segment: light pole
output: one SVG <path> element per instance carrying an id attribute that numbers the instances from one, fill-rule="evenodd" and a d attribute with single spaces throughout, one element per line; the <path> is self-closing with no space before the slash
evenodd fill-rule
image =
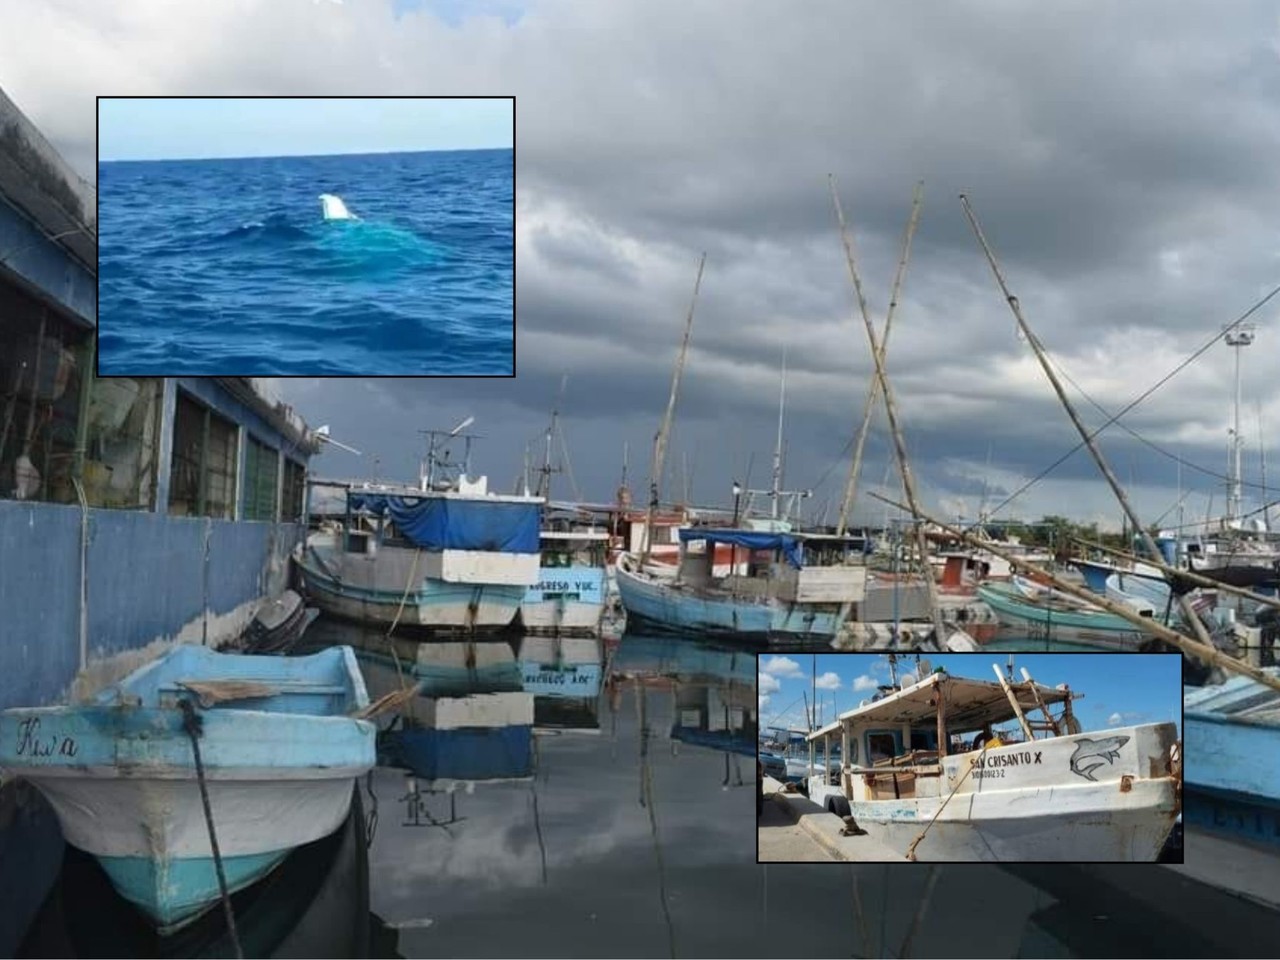
<path id="1" fill-rule="evenodd" d="M 736 528 L 739 522 L 740 516 L 740 502 L 743 489 L 739 483 L 735 480 L 732 485 L 732 491 L 734 499 L 733 526 Z"/>
<path id="2" fill-rule="evenodd" d="M 1228 493 L 1227 516 L 1228 521 L 1238 519 L 1242 510 L 1242 453 L 1243 439 L 1240 428 L 1241 382 L 1240 355 L 1241 349 L 1252 344 L 1256 327 L 1251 323 L 1243 323 L 1228 329 L 1224 337 L 1225 343 L 1235 351 L 1235 391 L 1234 424 L 1231 432 L 1232 444 L 1232 454 L 1230 484 Z"/>

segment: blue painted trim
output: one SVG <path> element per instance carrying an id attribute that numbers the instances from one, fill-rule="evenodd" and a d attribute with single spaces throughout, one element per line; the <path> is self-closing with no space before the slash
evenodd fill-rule
<path id="1" fill-rule="evenodd" d="M 97 277 L 54 242 L 47 240 L 44 234 L 0 196 L 0 272 L 9 271 L 37 297 L 42 297 L 83 327 L 91 329 L 97 325 Z"/>
<path id="2" fill-rule="evenodd" d="M 170 927 L 191 918 L 220 899 L 220 890 L 213 858 L 179 859 L 158 863 L 147 857 L 104 857 L 97 858 L 119 893 L 139 907 L 163 927 Z M 280 863 L 289 851 L 281 850 L 260 854 L 223 857 L 222 862 L 229 890 L 233 892 L 251 885 Z"/>

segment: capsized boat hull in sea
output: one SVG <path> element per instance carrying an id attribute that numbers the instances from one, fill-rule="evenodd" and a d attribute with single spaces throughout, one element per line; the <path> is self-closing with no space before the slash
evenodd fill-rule
<path id="1" fill-rule="evenodd" d="M 218 903 L 220 894 L 192 748 L 179 701 L 190 700 L 200 721 L 199 747 L 224 871 L 231 891 L 247 887 L 273 869 L 294 848 L 333 833 L 348 814 L 355 779 L 374 766 L 374 724 L 349 716 L 369 703 L 351 648 L 336 647 L 308 657 L 290 658 L 220 654 L 206 648 L 182 645 L 135 672 L 84 706 L 11 709 L 0 715 L 0 770 L 31 780 L 55 809 L 67 842 L 97 857 L 116 889 L 163 929 L 174 929 Z M 234 691 L 256 695 L 217 699 Z"/>

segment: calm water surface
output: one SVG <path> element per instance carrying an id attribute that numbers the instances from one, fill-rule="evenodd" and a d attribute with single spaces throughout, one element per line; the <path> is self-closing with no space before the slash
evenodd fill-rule
<path id="1" fill-rule="evenodd" d="M 1280 915 L 1185 878 L 1162 866 L 810 864 L 756 864 L 753 772 L 756 732 L 755 651 L 721 649 L 692 641 L 629 635 L 602 645 L 606 682 L 582 730 L 547 730 L 536 736 L 532 778 L 465 786 L 452 793 L 431 793 L 404 770 L 379 767 L 360 793 L 373 835 L 368 854 L 367 904 L 341 901 L 371 918 L 371 955 L 418 957 L 782 957 L 992 957 L 1271 956 L 1280 940 Z M 308 642 L 377 645 L 379 636 L 321 618 L 308 633 Z"/>

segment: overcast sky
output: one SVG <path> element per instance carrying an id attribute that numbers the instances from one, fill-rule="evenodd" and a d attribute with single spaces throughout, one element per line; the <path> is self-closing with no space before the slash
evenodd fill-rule
<path id="1" fill-rule="evenodd" d="M 391 3 L 384 0 L 252 0 L 184 5 L 138 0 L 7 5 L 0 43 L 0 84 L 84 175 L 94 176 L 94 94 L 517 95 L 518 379 L 279 382 L 302 413 L 369 455 L 325 454 L 316 467 L 329 474 L 389 474 L 412 477 L 421 448 L 418 430 L 476 416 L 478 465 L 508 488 L 568 374 L 562 411 L 574 478 L 587 498 L 611 497 L 628 442 L 634 489 L 641 489 L 701 251 L 708 254 L 671 454 L 669 492 L 681 490 L 686 459 L 695 500 L 727 502 L 734 477 L 766 486 L 777 415 L 779 365 L 787 348 L 787 486 L 815 488 L 814 509 L 837 502 L 871 367 L 827 192 L 828 173 L 839 178 L 874 318 L 882 319 L 914 181 L 925 181 L 925 202 L 887 360 L 927 503 L 953 516 L 992 507 L 1074 445 L 1077 439 L 1023 342 L 962 215 L 956 194 L 967 192 L 1028 319 L 1066 373 L 1106 409 L 1123 407 L 1279 283 L 1280 19 L 1272 3 L 962 3 L 591 2 Z M 1148 441 L 1183 457 L 1188 515 L 1222 510 L 1233 381 L 1231 349 L 1218 343 L 1123 421 Z M 1280 448 L 1279 297 L 1257 313 L 1257 342 L 1243 354 L 1248 479 L 1260 481 L 1259 432 Z M 1079 452 L 999 515 L 1067 514 L 1117 525 L 1119 512 L 1086 456 Z M 1175 505 L 1178 464 L 1112 427 L 1103 444 L 1148 522 Z M 869 446 L 863 490 L 883 483 L 888 449 L 881 415 Z M 883 509 L 863 498 L 860 516 L 878 521 Z M 1105 419 L 1080 399 L 1087 422 Z"/>

